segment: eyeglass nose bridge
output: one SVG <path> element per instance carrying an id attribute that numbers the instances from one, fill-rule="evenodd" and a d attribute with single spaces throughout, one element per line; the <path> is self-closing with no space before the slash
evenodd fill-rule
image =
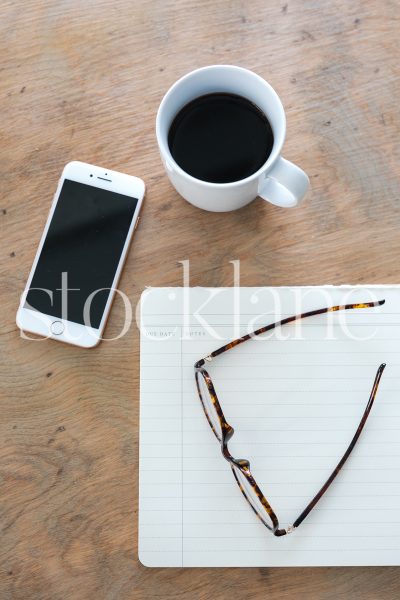
<path id="1" fill-rule="evenodd" d="M 222 424 L 223 432 L 223 443 L 226 445 L 233 436 L 234 434 L 234 428 L 227 423 L 226 422 Z"/>
<path id="2" fill-rule="evenodd" d="M 222 424 L 222 428 L 223 432 L 221 442 L 221 452 L 225 459 L 231 462 L 235 460 L 229 452 L 227 444 L 234 434 L 234 428 L 229 425 L 227 422 Z"/>

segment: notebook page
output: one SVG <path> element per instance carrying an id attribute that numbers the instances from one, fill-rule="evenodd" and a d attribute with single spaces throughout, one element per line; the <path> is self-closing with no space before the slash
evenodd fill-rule
<path id="1" fill-rule="evenodd" d="M 334 565 L 400 565 L 400 395 L 400 288 L 388 286 L 330 287 L 309 288 L 224 288 L 213 290 L 202 288 L 152 288 L 143 293 L 141 307 L 140 477 L 139 504 L 139 559 L 147 566 L 311 566 Z M 292 523 L 327 479 L 353 437 L 368 400 L 376 370 L 382 362 L 387 363 L 372 411 L 356 446 L 342 471 L 309 516 L 292 535 L 276 538 L 258 520 L 243 497 L 205 417 L 195 388 L 194 362 L 234 338 L 280 318 L 329 305 L 383 299 L 387 301 L 382 307 L 347 311 L 343 322 L 343 312 L 316 316 L 300 322 L 301 327 L 289 325 L 249 341 L 206 363 L 226 418 L 236 431 L 228 446 L 232 455 L 250 460 L 252 473 L 277 515 L 282 528 Z"/>

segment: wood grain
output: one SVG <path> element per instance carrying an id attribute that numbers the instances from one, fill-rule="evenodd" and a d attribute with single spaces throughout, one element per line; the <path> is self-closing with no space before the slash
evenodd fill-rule
<path id="1" fill-rule="evenodd" d="M 139 360 L 137 327 L 133 326 L 124 338 L 87 351 L 50 341 L 30 342 L 20 339 L 15 323 L 15 314 L 62 166 L 75 158 L 140 176 L 147 182 L 147 199 L 120 286 L 135 305 L 144 286 L 182 284 L 182 260 L 190 259 L 191 285 L 232 285 L 232 260 L 241 259 L 241 285 L 372 283 L 398 283 L 400 274 L 399 129 L 399 5 L 397 1 L 293 0 L 279 2 L 228 0 L 154 0 L 150 3 L 124 0 L 19 2 L 3 0 L 0 7 L 1 187 L 0 226 L 1 355 L 0 448 L 0 600 L 170 600 L 281 599 L 398 599 L 400 586 L 399 568 L 305 569 L 146 569 L 137 560 L 138 387 Z M 282 97 L 287 113 L 288 133 L 283 155 L 308 171 L 313 187 L 302 207 L 290 210 L 275 208 L 259 199 L 246 208 L 229 214 L 205 213 L 184 202 L 166 181 L 158 155 L 154 132 L 155 112 L 165 91 L 179 76 L 197 67 L 215 63 L 229 63 L 249 67 L 267 79 Z M 107 338 L 117 335 L 123 323 L 123 304 L 116 300 L 106 332 Z"/>

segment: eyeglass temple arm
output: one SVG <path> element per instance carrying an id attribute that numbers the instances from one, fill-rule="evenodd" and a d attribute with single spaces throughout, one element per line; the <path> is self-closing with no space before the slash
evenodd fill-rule
<path id="1" fill-rule="evenodd" d="M 297 528 L 307 516 L 327 490 L 338 474 L 347 460 L 360 436 L 368 417 L 375 399 L 380 380 L 387 364 L 383 363 L 378 368 L 372 388 L 368 402 L 356 432 L 342 458 L 330 476 L 325 483 L 296 520 L 293 524 L 291 528 Z"/>
<path id="2" fill-rule="evenodd" d="M 384 304 L 386 300 L 380 300 L 372 302 L 342 305 L 338 305 L 320 309 L 317 309 L 297 315 L 285 318 L 279 321 L 260 328 L 251 333 L 245 335 L 238 339 L 234 340 L 212 352 L 206 357 L 198 361 L 195 365 L 195 367 L 200 367 L 204 365 L 205 361 L 210 361 L 215 357 L 254 337 L 283 325 L 305 318 L 330 312 L 335 312 L 341 310 L 368 308 L 379 306 Z"/>

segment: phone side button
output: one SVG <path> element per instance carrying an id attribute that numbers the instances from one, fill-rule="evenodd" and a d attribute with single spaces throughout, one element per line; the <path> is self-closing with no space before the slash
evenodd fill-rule
<path id="1" fill-rule="evenodd" d="M 134 229 L 135 232 L 139 224 L 140 218 L 140 216 L 139 216 L 136 221 Z"/>
<path id="2" fill-rule="evenodd" d="M 64 324 L 60 321 L 54 321 L 51 325 L 51 332 L 56 335 L 59 335 L 63 333 L 65 328 Z"/>

